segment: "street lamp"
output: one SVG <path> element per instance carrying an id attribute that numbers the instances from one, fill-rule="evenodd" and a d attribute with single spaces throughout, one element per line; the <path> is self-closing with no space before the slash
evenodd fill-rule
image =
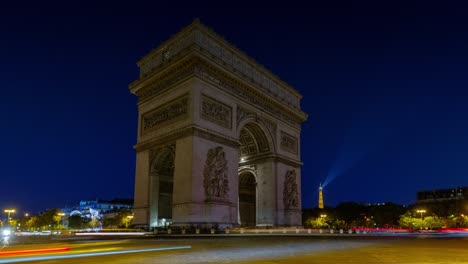
<path id="1" fill-rule="evenodd" d="M 126 218 L 126 223 L 125 224 L 127 229 L 128 227 L 130 222 L 133 220 L 134 216 L 133 215 L 130 215 L 126 216 L 127 220 Z"/>
<path id="2" fill-rule="evenodd" d="M 65 216 L 65 213 L 60 212 L 59 214 L 58 212 L 58 216 L 60 216 L 59 226 L 60 225 L 61 225 L 61 229 L 63 229 L 63 216 Z"/>
<path id="3" fill-rule="evenodd" d="M 327 215 L 325 214 L 321 214 L 320 217 L 320 218 L 325 222 L 326 226 L 327 224 L 329 229 L 329 226 L 326 220 Z"/>
<path id="4" fill-rule="evenodd" d="M 4 212 L 8 214 L 7 223 L 9 224 L 10 217 L 11 213 L 15 213 L 16 212 L 15 209 L 5 209 Z"/>
<path id="5" fill-rule="evenodd" d="M 421 209 L 423 210 L 416 210 L 418 211 L 416 212 L 421 214 L 421 219 L 423 219 L 423 213 L 427 212 L 426 211 L 426 210 Z"/>

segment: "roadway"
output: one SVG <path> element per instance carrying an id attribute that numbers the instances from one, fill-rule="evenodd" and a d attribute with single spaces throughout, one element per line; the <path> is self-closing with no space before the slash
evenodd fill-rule
<path id="1" fill-rule="evenodd" d="M 255 236 L 177 237 L 158 237 L 123 239 L 105 239 L 53 240 L 49 239 L 37 240 L 32 243 L 25 238 L 19 238 L 8 246 L 0 250 L 0 263 L 136 263 L 253 263 L 257 264 L 288 263 L 440 263 L 468 263 L 468 236 L 448 236 L 440 237 L 422 236 L 410 237 L 394 236 L 390 237 L 366 236 Z M 27 253 L 27 250 L 35 250 L 50 249 L 67 249 L 59 252 L 41 252 Z M 13 253 L 9 255 L 1 255 L 3 251 Z"/>

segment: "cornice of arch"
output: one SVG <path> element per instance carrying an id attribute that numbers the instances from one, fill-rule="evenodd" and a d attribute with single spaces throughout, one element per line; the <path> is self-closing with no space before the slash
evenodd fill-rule
<path id="1" fill-rule="evenodd" d="M 240 99 L 276 117 L 290 125 L 297 127 L 307 119 L 307 114 L 296 108 L 292 108 L 287 105 L 280 102 L 273 97 L 259 90 L 251 83 L 241 78 L 234 72 L 229 71 L 225 66 L 212 62 L 197 50 L 192 50 L 192 52 L 168 65 L 162 69 L 146 77 L 133 82 L 129 86 L 130 91 L 138 96 L 140 104 L 174 87 L 181 82 L 190 78 L 195 77 L 213 84 L 217 87 Z"/>
<path id="2" fill-rule="evenodd" d="M 198 19 L 184 28 L 159 46 L 141 58 L 137 64 L 140 68 L 140 75 L 144 76 L 153 71 L 168 63 L 171 59 L 179 57 L 185 53 L 191 46 L 196 46 L 205 51 L 210 56 L 212 60 L 217 60 L 234 68 L 255 81 L 265 90 L 274 93 L 278 96 L 281 94 L 293 96 L 295 99 L 287 101 L 297 107 L 302 95 L 295 89 L 276 75 L 231 43 L 210 28 L 204 25 Z M 283 92 L 277 90 L 285 90 Z"/>
<path id="3" fill-rule="evenodd" d="M 168 144 L 172 144 L 178 139 L 183 138 L 189 136 L 196 136 L 208 139 L 225 145 L 235 147 L 239 147 L 239 143 L 237 139 L 232 138 L 214 131 L 213 131 L 196 126 L 190 125 L 167 133 L 159 136 L 155 138 L 149 139 L 138 143 L 134 147 L 137 152 L 164 146 Z"/>

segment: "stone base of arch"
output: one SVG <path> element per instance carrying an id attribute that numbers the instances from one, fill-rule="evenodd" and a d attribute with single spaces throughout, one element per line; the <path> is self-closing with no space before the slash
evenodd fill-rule
<path id="1" fill-rule="evenodd" d="M 218 228 L 230 228 L 236 226 L 237 224 L 234 220 L 237 214 L 237 207 L 227 202 L 212 202 L 176 204 L 174 206 L 174 221 L 173 226 L 183 227 Z"/>
<path id="2" fill-rule="evenodd" d="M 278 214 L 284 216 L 283 221 L 280 221 L 279 225 L 284 226 L 294 227 L 298 227 L 302 226 L 302 212 L 299 210 L 285 210 Z"/>

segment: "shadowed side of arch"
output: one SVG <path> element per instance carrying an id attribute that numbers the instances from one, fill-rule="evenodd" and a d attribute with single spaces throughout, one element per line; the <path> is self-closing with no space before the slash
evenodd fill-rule
<path id="1" fill-rule="evenodd" d="M 169 147 L 165 147 L 157 152 L 154 156 L 150 169 L 150 197 L 151 201 L 150 218 L 151 227 L 162 226 L 170 224 L 172 217 L 173 184 L 175 153 L 173 148 Z"/>
<path id="2" fill-rule="evenodd" d="M 240 225 L 244 227 L 256 227 L 256 210 L 257 190 L 256 185 L 257 187 L 255 176 L 252 172 L 248 171 L 244 171 L 239 174 L 239 207 Z"/>

